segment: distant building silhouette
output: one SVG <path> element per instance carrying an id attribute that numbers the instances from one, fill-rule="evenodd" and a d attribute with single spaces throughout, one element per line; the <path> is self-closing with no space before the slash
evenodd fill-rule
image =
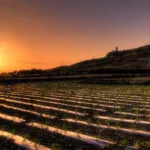
<path id="1" fill-rule="evenodd" d="M 115 51 L 118 52 L 119 50 L 117 45 Z"/>
<path id="2" fill-rule="evenodd" d="M 118 52 L 119 50 L 118 46 L 116 46 L 116 48 L 111 51 L 113 52 Z"/>
<path id="3" fill-rule="evenodd" d="M 119 53 L 119 49 L 117 45 L 115 48 L 116 49 L 114 49 L 110 52 L 106 55 L 108 56 L 112 56 L 120 54 Z"/>

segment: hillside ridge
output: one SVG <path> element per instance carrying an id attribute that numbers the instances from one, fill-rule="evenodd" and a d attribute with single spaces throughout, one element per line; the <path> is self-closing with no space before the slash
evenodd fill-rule
<path id="1" fill-rule="evenodd" d="M 117 51 L 112 51 L 108 53 L 105 57 L 101 58 L 94 59 L 82 61 L 72 65 L 66 66 L 62 66 L 50 69 L 44 70 L 37 69 L 27 70 L 16 71 L 6 74 L 1 74 L 0 78 L 1 77 L 41 77 L 58 76 L 79 75 L 98 74 L 122 74 L 127 73 L 125 74 L 134 73 L 138 74 L 143 73 L 149 73 L 150 71 L 150 45 L 146 45 L 144 46 L 132 49 Z"/>
<path id="2" fill-rule="evenodd" d="M 119 67 L 128 68 L 126 67 L 133 68 L 149 68 L 150 56 L 150 45 L 146 45 L 138 48 L 126 50 L 118 51 L 114 51 L 110 52 L 103 58 L 98 59 L 88 60 L 72 65 L 72 67 L 74 67 L 78 65 L 84 65 L 89 63 L 90 64 L 95 63 L 95 65 L 102 67 L 108 67 L 106 68 L 113 67 Z M 128 64 L 130 63 L 129 62 L 132 62 L 132 64 Z M 126 61 L 130 61 L 128 62 Z M 141 64 L 142 63 L 144 64 Z"/>

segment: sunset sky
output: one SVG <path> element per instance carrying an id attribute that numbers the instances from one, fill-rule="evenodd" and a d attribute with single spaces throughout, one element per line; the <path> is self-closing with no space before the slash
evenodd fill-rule
<path id="1" fill-rule="evenodd" d="M 36 68 L 47 69 L 62 65 L 68 65 L 82 60 L 103 57 L 117 45 L 120 49 L 128 49 L 138 47 L 143 45 L 150 44 L 150 0 L 0 0 L 0 72 L 7 71 Z"/>

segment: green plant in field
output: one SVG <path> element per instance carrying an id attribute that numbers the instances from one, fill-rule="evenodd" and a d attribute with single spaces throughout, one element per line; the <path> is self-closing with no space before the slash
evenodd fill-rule
<path id="1" fill-rule="evenodd" d="M 14 130 L 13 128 L 11 131 L 12 134 L 15 134 L 16 132 L 15 128 Z"/>
<path id="2" fill-rule="evenodd" d="M 144 141 L 140 142 L 142 141 L 138 141 L 135 143 L 135 147 L 139 150 L 149 150 L 150 148 L 150 141 Z"/>
<path id="3" fill-rule="evenodd" d="M 115 124 L 117 127 L 120 127 L 120 122 L 118 121 L 116 121 Z"/>
<path id="4" fill-rule="evenodd" d="M 52 145 L 51 143 L 51 146 L 52 150 L 62 150 L 62 147 L 58 144 L 53 143 Z"/>
<path id="5" fill-rule="evenodd" d="M 109 120 L 105 120 L 105 123 L 108 127 L 110 125 L 110 121 Z"/>
<path id="6" fill-rule="evenodd" d="M 68 128 L 67 125 L 63 124 L 62 129 L 66 132 Z"/>
<path id="7" fill-rule="evenodd" d="M 139 120 L 139 109 L 136 109 L 136 120 Z"/>
<path id="8" fill-rule="evenodd" d="M 119 146 L 122 147 L 126 147 L 128 145 L 128 141 L 124 139 L 125 140 L 121 140 L 119 143 Z"/>

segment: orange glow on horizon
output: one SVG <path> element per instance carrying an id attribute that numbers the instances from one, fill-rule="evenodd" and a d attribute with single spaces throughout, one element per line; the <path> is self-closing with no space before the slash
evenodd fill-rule
<path id="1" fill-rule="evenodd" d="M 120 2 L 116 3 L 112 2 L 105 2 L 103 3 L 99 1 L 95 2 L 89 1 L 85 2 L 81 1 L 68 1 L 68 3 L 51 1 L 40 1 L 32 0 L 28 1 L 24 0 L 21 1 L 17 0 L 15 1 L 3 0 L 0 3 L 0 43 L 0 72 L 34 68 L 41 69 L 48 69 L 63 65 L 68 65 L 89 59 L 99 58 L 104 56 L 118 45 L 119 50 L 134 48 L 149 44 L 150 38 L 149 39 L 150 32 L 149 28 L 150 24 L 149 17 L 149 5 L 142 4 L 135 2 L 131 2 L 132 4 L 125 2 Z M 136 6 L 133 10 L 132 6 Z"/>
<path id="2" fill-rule="evenodd" d="M 13 37 L 9 36 L 9 39 L 5 38 L 5 41 L 1 39 L 0 47 L 0 64 L 0 72 L 8 72 L 16 70 L 29 69 L 34 69 L 32 68 L 41 69 L 48 69 L 56 67 L 63 65 L 68 65 L 87 59 L 91 59 L 98 54 L 91 50 L 96 49 L 94 50 L 99 49 L 99 45 L 94 44 L 94 47 L 91 43 L 91 46 L 86 44 L 86 40 L 82 40 L 82 36 L 77 35 L 75 36 L 70 38 L 66 37 L 65 38 L 59 37 L 54 37 L 57 39 L 54 39 L 53 43 L 49 42 L 45 43 L 45 46 L 43 40 L 38 43 L 32 43 L 23 41 L 23 39 L 18 39 L 17 37 Z M 98 53 L 99 57 L 105 56 L 105 52 L 103 53 L 99 51 Z"/>

